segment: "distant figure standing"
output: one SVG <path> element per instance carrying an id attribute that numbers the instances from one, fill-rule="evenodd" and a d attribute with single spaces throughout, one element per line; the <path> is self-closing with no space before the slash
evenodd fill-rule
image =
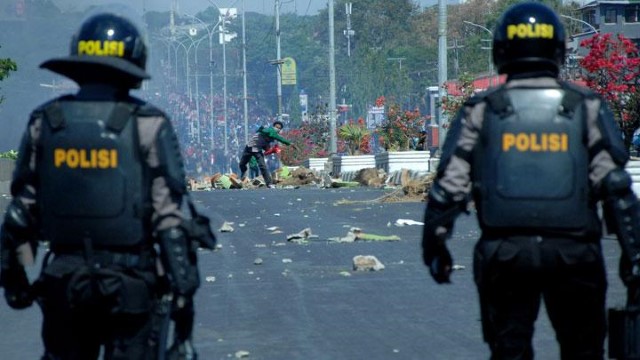
<path id="1" fill-rule="evenodd" d="M 286 145 L 291 145 L 290 141 L 280 136 L 279 134 L 283 127 L 283 123 L 280 121 L 275 121 L 270 128 L 261 126 L 252 137 L 247 144 L 241 157 L 239 165 L 241 177 L 244 179 L 250 159 L 254 158 L 257 160 L 260 171 L 264 179 L 265 183 L 268 187 L 274 187 L 273 182 L 265 161 L 264 151 L 268 149 L 271 142 L 278 141 Z"/>

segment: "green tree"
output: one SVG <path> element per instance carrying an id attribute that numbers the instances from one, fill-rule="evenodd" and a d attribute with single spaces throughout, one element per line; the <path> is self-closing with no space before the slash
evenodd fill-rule
<path id="1" fill-rule="evenodd" d="M 1 59 L 0 60 L 0 81 L 4 80 L 9 76 L 11 71 L 17 71 L 17 65 L 15 61 L 14 61 L 10 58 L 3 58 Z M 3 94 L 0 97 L 0 103 L 4 101 L 5 98 Z"/>

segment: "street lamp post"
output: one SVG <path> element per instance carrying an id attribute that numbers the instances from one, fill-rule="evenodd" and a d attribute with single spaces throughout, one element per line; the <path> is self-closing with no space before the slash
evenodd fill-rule
<path id="1" fill-rule="evenodd" d="M 211 0 L 207 1 L 219 11 L 219 19 L 218 24 L 220 24 L 220 41 L 222 45 L 223 55 L 223 102 L 224 140 L 224 148 L 225 166 L 227 165 L 228 147 L 228 129 L 227 108 L 227 104 L 226 63 L 226 48 L 227 36 L 225 28 L 226 22 L 235 12 L 235 8 L 224 8 L 224 12 Z"/>
<path id="2" fill-rule="evenodd" d="M 209 113 L 209 119 L 211 143 L 211 150 L 213 153 L 215 144 L 214 139 L 214 121 L 213 98 L 213 44 L 212 40 L 215 33 L 215 28 L 219 25 L 220 21 L 220 16 L 217 23 L 210 28 L 207 23 L 202 20 L 196 16 L 187 14 L 190 17 L 198 21 L 203 24 L 206 30 L 208 35 L 209 57 L 209 79 L 210 93 L 209 106 L 210 104 Z M 214 6 L 219 10 L 215 4 L 211 4 Z"/>
<path id="3" fill-rule="evenodd" d="M 493 67 L 492 54 L 493 53 L 489 52 L 488 59 L 489 73 L 490 77 L 489 80 L 489 86 L 493 86 L 493 80 L 494 74 Z M 467 21 L 463 21 L 463 23 L 473 26 L 477 27 L 489 33 L 490 35 L 490 39 L 493 39 L 493 32 L 487 28 L 481 25 L 477 24 Z M 482 49 L 491 50 L 491 47 L 482 47 Z"/>
<path id="4" fill-rule="evenodd" d="M 598 31 L 594 26 L 587 22 L 570 16 L 561 14 L 560 16 L 564 18 L 578 22 L 583 24 L 590 28 L 592 32 L 597 34 L 598 32 Z"/>

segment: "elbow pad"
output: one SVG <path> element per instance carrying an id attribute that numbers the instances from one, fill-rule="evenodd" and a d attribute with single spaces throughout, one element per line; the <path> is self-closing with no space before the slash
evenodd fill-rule
<path id="1" fill-rule="evenodd" d="M 10 247 L 15 249 L 26 243 L 29 243 L 34 258 L 37 247 L 38 233 L 35 219 L 30 213 L 28 209 L 19 201 L 14 198 L 7 207 L 2 228 L 3 247 Z"/>
<path id="2" fill-rule="evenodd" d="M 168 229 L 158 232 L 157 240 L 160 248 L 160 256 L 162 264 L 166 271 L 171 288 L 175 294 L 187 297 L 193 296 L 200 284 L 199 274 L 197 264 L 197 256 L 195 247 L 193 246 L 182 228 L 178 227 L 173 227 Z"/>
<path id="3" fill-rule="evenodd" d="M 168 185 L 172 191 L 182 194 L 186 193 L 186 178 L 178 140 L 174 131 L 170 123 L 166 121 L 159 130 L 157 140 L 157 148 L 160 168 L 156 169 L 157 175 L 165 177 Z"/>
<path id="4" fill-rule="evenodd" d="M 608 174 L 602 181 L 601 186 L 601 191 L 603 198 L 603 208 L 604 216 L 608 231 L 616 234 L 624 253 L 632 263 L 640 261 L 640 204 L 636 196 L 631 189 L 632 180 L 629 174 L 623 169 L 615 169 Z"/>

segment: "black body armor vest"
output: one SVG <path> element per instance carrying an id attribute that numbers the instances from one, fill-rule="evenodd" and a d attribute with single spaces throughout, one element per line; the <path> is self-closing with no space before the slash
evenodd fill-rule
<path id="1" fill-rule="evenodd" d="M 538 230 L 580 231 L 586 229 L 590 220 L 588 167 L 589 157 L 587 142 L 586 116 L 582 102 L 582 95 L 568 88 L 554 89 L 503 88 L 486 96 L 487 103 L 479 147 L 473 154 L 475 158 L 473 173 L 475 187 L 474 194 L 480 222 L 484 228 L 506 228 L 528 230 Z"/>
<path id="2" fill-rule="evenodd" d="M 126 103 L 66 100 L 62 99 L 45 107 L 41 138 L 42 150 L 38 157 L 39 179 L 39 190 L 38 194 L 43 228 L 53 249 L 57 247 L 71 248 L 84 246 L 88 240 L 94 248 L 124 249 L 141 245 L 148 237 L 148 230 L 145 226 L 149 191 L 140 152 L 137 123 L 134 113 L 136 105 Z"/>

